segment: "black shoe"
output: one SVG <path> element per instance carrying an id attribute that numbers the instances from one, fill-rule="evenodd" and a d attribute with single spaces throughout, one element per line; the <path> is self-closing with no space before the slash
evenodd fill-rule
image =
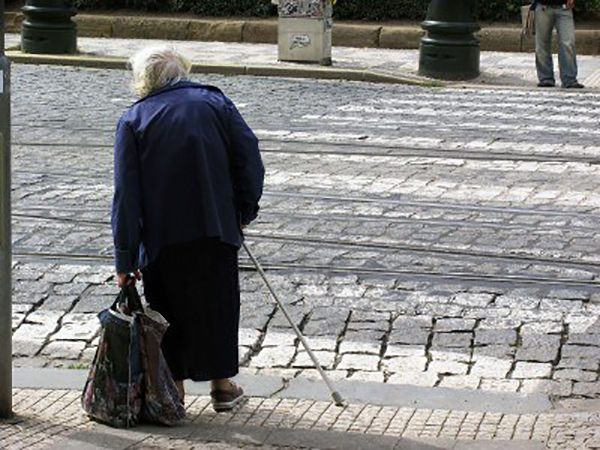
<path id="1" fill-rule="evenodd" d="M 585 86 L 578 82 L 575 82 L 569 85 L 565 86 L 566 89 L 583 89 Z"/>
<path id="2" fill-rule="evenodd" d="M 555 82 L 551 80 L 543 80 L 539 82 L 537 86 L 543 88 L 548 88 L 555 87 Z"/>
<path id="3" fill-rule="evenodd" d="M 244 393 L 242 388 L 231 382 L 231 389 L 226 391 L 220 390 L 214 390 L 210 392 L 213 408 L 217 412 L 228 411 L 232 409 L 244 399 Z"/>

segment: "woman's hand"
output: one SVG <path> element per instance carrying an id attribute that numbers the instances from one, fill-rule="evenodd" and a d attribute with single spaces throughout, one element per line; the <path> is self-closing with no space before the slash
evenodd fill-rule
<path id="1" fill-rule="evenodd" d="M 141 271 L 137 270 L 133 272 L 133 278 L 129 276 L 132 274 L 124 273 L 118 273 L 117 276 L 118 288 L 122 288 L 129 284 L 135 284 L 136 280 L 141 280 L 142 278 Z"/>

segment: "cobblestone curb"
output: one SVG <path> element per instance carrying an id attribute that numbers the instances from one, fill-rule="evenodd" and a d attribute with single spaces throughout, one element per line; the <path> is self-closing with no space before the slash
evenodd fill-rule
<path id="1" fill-rule="evenodd" d="M 315 79 L 359 81 L 378 83 L 399 84 L 427 87 L 440 87 L 444 85 L 440 82 L 399 75 L 385 74 L 367 70 L 345 69 L 312 66 L 308 67 L 297 67 L 254 65 L 224 64 L 209 64 L 194 62 L 192 69 L 193 73 L 232 75 L 268 76 L 298 78 L 311 78 Z M 20 64 L 39 64 L 95 68 L 118 69 L 127 69 L 127 58 L 111 57 L 99 57 L 82 54 L 78 55 L 48 55 L 26 54 L 16 51 L 9 51 L 5 53 L 12 62 Z"/>

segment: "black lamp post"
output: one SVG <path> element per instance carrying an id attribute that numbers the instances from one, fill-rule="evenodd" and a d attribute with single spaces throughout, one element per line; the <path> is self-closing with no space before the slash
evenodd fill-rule
<path id="1" fill-rule="evenodd" d="M 25 17 L 22 25 L 21 50 L 25 53 L 58 54 L 76 53 L 76 46 L 77 32 L 76 24 L 70 19 L 76 14 L 76 10 L 68 0 L 27 0 L 22 10 Z"/>
<path id="2" fill-rule="evenodd" d="M 0 418 L 8 418 L 12 416 L 12 311 L 11 290 L 12 260 L 10 191 L 11 186 L 10 117 L 10 61 L 5 57 L 4 48 L 5 43 L 4 34 L 4 0 L 0 0 Z"/>
<path id="3" fill-rule="evenodd" d="M 426 36 L 422 38 L 421 43 L 419 65 L 419 74 L 433 78 L 449 80 L 467 80 L 475 78 L 479 75 L 480 53 L 479 40 L 473 35 L 481 28 L 474 20 L 476 0 L 431 0 L 428 9 L 426 19 L 421 25 L 427 32 Z"/>

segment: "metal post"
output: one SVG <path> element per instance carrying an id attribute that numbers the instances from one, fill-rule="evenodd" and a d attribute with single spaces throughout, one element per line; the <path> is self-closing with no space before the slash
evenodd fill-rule
<path id="1" fill-rule="evenodd" d="M 11 217 L 11 203 L 10 199 L 11 179 L 10 123 L 10 61 L 5 57 L 4 48 L 5 43 L 4 34 L 4 0 L 0 0 L 0 156 L 0 418 L 8 418 L 12 416 L 12 302 L 11 298 L 12 284 Z"/>
<path id="2" fill-rule="evenodd" d="M 431 0 L 428 8 L 426 20 L 421 25 L 428 32 L 421 40 L 419 67 L 419 74 L 430 77 L 447 80 L 470 80 L 480 75 L 480 48 L 479 41 L 474 35 L 480 28 L 475 19 L 476 0 Z"/>
<path id="3" fill-rule="evenodd" d="M 70 0 L 27 0 L 25 5 L 22 9 L 24 16 L 21 37 L 21 50 L 25 53 L 52 54 L 63 54 L 76 53 L 77 47 L 77 25 L 70 19 L 76 14 L 76 10 L 72 5 Z"/>

